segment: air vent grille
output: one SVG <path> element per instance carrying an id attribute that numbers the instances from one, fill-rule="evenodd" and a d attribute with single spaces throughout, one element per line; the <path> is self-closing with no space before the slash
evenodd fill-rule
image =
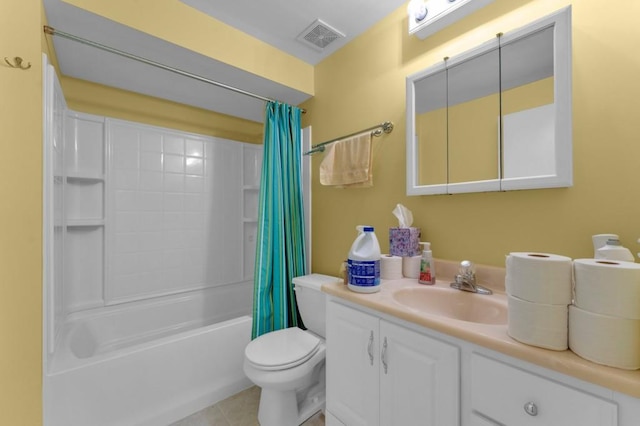
<path id="1" fill-rule="evenodd" d="M 322 50 L 336 40 L 345 37 L 345 35 L 319 19 L 315 21 L 300 34 L 296 39 L 317 50 Z"/>

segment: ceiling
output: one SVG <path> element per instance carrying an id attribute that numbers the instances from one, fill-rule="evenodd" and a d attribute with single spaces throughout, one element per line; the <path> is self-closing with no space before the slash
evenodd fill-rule
<path id="1" fill-rule="evenodd" d="M 293 0 L 274 0 L 267 2 L 251 0 L 179 0 L 182 2 L 261 40 L 310 64 L 315 65 L 405 3 L 405 0 L 330 0 L 301 2 Z M 53 42 L 61 71 L 63 75 L 173 101 L 258 122 L 264 121 L 264 101 L 221 88 L 67 39 L 55 36 Z M 128 53 L 262 96 L 295 105 L 302 103 L 313 95 L 275 82 L 146 34 L 58 0 L 44 0 L 48 24 L 57 30 L 90 40 Z M 296 38 L 318 19 L 325 26 L 345 36 L 334 40 L 322 50 Z"/>
<path id="2" fill-rule="evenodd" d="M 180 1 L 265 42 L 310 64 L 315 65 L 405 3 L 406 0 L 328 0 L 315 1 L 281 0 L 260 1 L 250 0 L 180 0 Z M 300 41 L 296 38 L 318 19 L 345 36 L 332 42 L 323 49 L 310 48 L 308 44 Z"/>

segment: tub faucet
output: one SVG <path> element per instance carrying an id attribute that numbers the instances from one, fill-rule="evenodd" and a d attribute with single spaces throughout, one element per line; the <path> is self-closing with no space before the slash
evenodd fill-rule
<path id="1" fill-rule="evenodd" d="M 479 294 L 488 295 L 492 294 L 491 290 L 477 284 L 476 282 L 476 278 L 472 262 L 467 260 L 463 260 L 460 265 L 459 273 L 455 277 L 455 281 L 450 284 L 451 287 L 460 290 Z"/>

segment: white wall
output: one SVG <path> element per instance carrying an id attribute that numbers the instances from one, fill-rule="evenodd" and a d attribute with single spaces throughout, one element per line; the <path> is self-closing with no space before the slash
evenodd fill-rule
<path id="1" fill-rule="evenodd" d="M 65 275 L 64 280 L 64 306 L 67 313 L 153 297 L 218 286 L 252 281 L 255 252 L 255 234 L 262 150 L 260 146 L 79 113 L 69 112 L 66 124 L 65 161 L 65 208 L 66 230 L 64 238 Z"/>

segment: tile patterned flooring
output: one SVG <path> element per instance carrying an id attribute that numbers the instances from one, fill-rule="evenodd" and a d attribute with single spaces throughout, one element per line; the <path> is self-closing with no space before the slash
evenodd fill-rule
<path id="1" fill-rule="evenodd" d="M 171 426 L 259 426 L 257 418 L 260 394 L 260 387 L 253 386 L 218 403 L 206 408 L 170 425 Z M 318 413 L 305 422 L 304 421 L 303 426 L 325 426 L 324 414 Z"/>

